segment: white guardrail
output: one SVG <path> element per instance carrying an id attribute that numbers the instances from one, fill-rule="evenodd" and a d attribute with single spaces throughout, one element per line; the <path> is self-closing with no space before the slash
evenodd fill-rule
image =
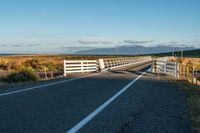
<path id="1" fill-rule="evenodd" d="M 65 77 L 67 73 L 74 73 L 89 72 L 93 72 L 98 70 L 97 60 L 64 60 L 64 75 Z"/>
<path id="2" fill-rule="evenodd" d="M 154 60 L 153 63 L 152 68 L 152 72 L 157 73 L 164 73 L 168 75 L 173 76 L 177 78 L 178 74 L 177 63 L 174 61 L 169 61 L 166 59 L 157 59 L 159 60 Z"/>
<path id="3" fill-rule="evenodd" d="M 144 57 L 133 57 L 117 58 L 111 58 L 103 59 L 99 59 L 99 65 L 101 70 L 106 70 L 113 69 L 119 67 L 130 65 L 149 61 L 153 60 L 151 58 L 151 56 L 146 56 Z"/>
<path id="4" fill-rule="evenodd" d="M 75 73 L 90 72 L 99 71 L 97 70 L 103 71 L 116 68 L 119 67 L 126 66 L 128 65 L 140 63 L 149 61 L 153 60 L 151 58 L 151 56 L 146 56 L 144 57 L 134 57 L 116 58 L 99 59 L 97 60 L 64 60 L 64 76 L 65 76 L 69 73 Z"/>

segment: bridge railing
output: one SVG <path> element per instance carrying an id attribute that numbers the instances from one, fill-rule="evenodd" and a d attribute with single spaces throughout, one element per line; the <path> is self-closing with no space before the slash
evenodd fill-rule
<path id="1" fill-rule="evenodd" d="M 178 78 L 178 75 L 177 62 L 173 61 L 163 60 L 157 59 L 159 60 L 154 60 L 153 63 L 152 68 L 152 72 L 157 73 L 164 73 L 171 76 Z"/>
<path id="2" fill-rule="evenodd" d="M 99 62 L 100 70 L 106 70 L 113 69 L 119 67 L 130 65 L 149 61 L 153 60 L 151 58 L 151 56 L 146 56 L 144 57 L 133 57 L 117 58 L 111 58 L 103 59 L 99 59 Z"/>
<path id="3" fill-rule="evenodd" d="M 64 76 L 65 76 L 69 73 L 79 73 L 88 72 L 101 71 L 105 71 L 110 69 L 114 69 L 115 68 L 129 65 L 134 64 L 150 61 L 151 61 L 151 56 L 146 56 L 144 57 L 134 57 L 116 58 L 101 59 L 95 60 L 64 60 Z"/>
<path id="4" fill-rule="evenodd" d="M 98 70 L 98 65 L 97 60 L 64 60 L 64 75 L 65 77 L 67 73 L 76 73 L 89 72 L 93 72 Z"/>
<path id="5" fill-rule="evenodd" d="M 163 59 L 158 59 L 153 61 L 152 68 L 152 72 L 157 73 L 164 73 L 164 74 L 172 76 L 178 79 L 186 80 L 193 84 L 200 85 L 200 66 L 196 65 L 192 64 L 194 63 L 190 63 L 184 64 L 186 63 L 178 62 L 177 60 L 173 61 L 167 60 L 167 58 L 161 58 Z"/>

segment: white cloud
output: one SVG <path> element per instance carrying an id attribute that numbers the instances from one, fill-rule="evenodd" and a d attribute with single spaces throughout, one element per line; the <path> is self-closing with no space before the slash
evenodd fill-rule
<path id="1" fill-rule="evenodd" d="M 139 40 L 141 41 L 135 40 L 130 40 L 126 39 L 128 40 L 123 40 L 123 43 L 134 44 L 144 44 L 153 42 L 153 40 Z"/>

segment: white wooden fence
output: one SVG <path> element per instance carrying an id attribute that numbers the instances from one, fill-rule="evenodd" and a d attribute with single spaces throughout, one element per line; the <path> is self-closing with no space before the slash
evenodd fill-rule
<path id="1" fill-rule="evenodd" d="M 97 71 L 98 69 L 97 60 L 64 60 L 64 75 L 65 77 L 67 73 L 77 73 L 86 72 L 90 72 Z"/>
<path id="2" fill-rule="evenodd" d="M 178 72 L 177 63 L 174 61 L 169 61 L 161 59 L 157 59 L 159 60 L 154 60 L 153 63 L 152 68 L 152 72 L 157 73 L 164 73 L 168 75 L 173 76 L 177 78 L 178 78 Z"/>
<path id="3" fill-rule="evenodd" d="M 135 57 L 117 58 L 100 59 L 96 60 L 64 60 L 64 76 L 65 76 L 69 73 L 74 73 L 91 72 L 98 71 L 98 70 L 102 71 L 112 69 L 123 66 L 127 66 L 128 65 L 140 63 L 144 62 L 151 61 L 151 56 L 147 56 L 143 57 Z"/>

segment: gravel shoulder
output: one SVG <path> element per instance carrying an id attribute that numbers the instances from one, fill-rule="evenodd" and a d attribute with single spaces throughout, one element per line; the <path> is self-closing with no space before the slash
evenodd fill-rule
<path id="1" fill-rule="evenodd" d="M 192 131 L 195 133 L 200 133 L 200 86 L 193 85 L 185 81 L 178 81 L 177 83 L 179 87 L 179 90 L 180 92 L 185 94 L 186 95 L 185 100 L 187 106 L 186 115 L 189 116 L 189 119 L 191 123 L 192 127 Z"/>

